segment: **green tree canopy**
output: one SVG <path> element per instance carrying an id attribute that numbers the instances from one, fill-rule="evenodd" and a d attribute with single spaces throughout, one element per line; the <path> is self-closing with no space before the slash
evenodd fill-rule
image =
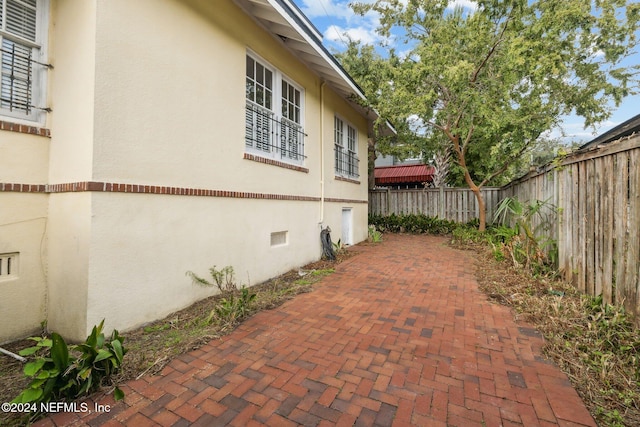
<path id="1" fill-rule="evenodd" d="M 431 129 L 424 137 L 434 144 L 443 141 L 449 145 L 466 183 L 475 194 L 480 206 L 480 230 L 485 228 L 485 208 L 480 188 L 509 169 L 538 139 L 541 134 L 559 124 L 562 116 L 575 113 L 583 117 L 587 126 L 609 118 L 612 102 L 616 105 L 637 87 L 638 68 L 621 66 L 621 61 L 632 53 L 640 16 L 640 4 L 618 0 L 536 0 L 479 0 L 476 10 L 457 8 L 448 10 L 446 0 L 378 0 L 372 3 L 357 3 L 352 6 L 358 14 L 373 10 L 380 14 L 380 34 L 390 37 L 394 28 L 403 32 L 408 49 L 402 56 L 391 50 L 387 59 L 376 56 L 371 48 L 359 48 L 359 60 L 342 57 L 345 68 L 354 74 L 383 116 L 402 126 L 403 120 L 414 116 Z"/>

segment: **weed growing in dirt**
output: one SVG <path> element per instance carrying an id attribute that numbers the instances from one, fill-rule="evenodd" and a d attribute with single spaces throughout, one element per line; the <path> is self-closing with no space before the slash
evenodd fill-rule
<path id="1" fill-rule="evenodd" d="M 544 354 L 555 362 L 569 377 L 600 426 L 640 426 L 640 330 L 634 327 L 632 321 L 621 307 L 616 307 L 603 303 L 602 297 L 592 297 L 581 294 L 572 286 L 547 276 L 534 277 L 529 271 L 515 268 L 495 259 L 486 245 L 476 247 L 483 258 L 479 261 L 477 277 L 483 291 L 491 298 L 503 304 L 513 307 L 518 318 L 535 325 L 545 338 Z"/>

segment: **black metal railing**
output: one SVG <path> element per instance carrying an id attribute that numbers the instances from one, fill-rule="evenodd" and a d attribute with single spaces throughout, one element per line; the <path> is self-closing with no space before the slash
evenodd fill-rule
<path id="1" fill-rule="evenodd" d="M 265 152 L 280 158 L 285 161 L 289 161 L 302 162 L 306 156 L 304 154 L 304 138 L 306 135 L 303 128 L 298 124 L 285 118 L 275 116 L 272 111 L 251 102 L 247 102 L 246 107 L 245 136 L 245 142 L 248 147 Z"/>
<path id="2" fill-rule="evenodd" d="M 335 171 L 337 175 L 339 175 L 351 178 L 359 178 L 359 160 L 355 152 L 347 150 L 340 145 L 334 145 L 335 157 Z"/>
<path id="3" fill-rule="evenodd" d="M 0 49 L 1 61 L 0 104 L 1 107 L 10 111 L 17 111 L 22 112 L 28 115 L 35 109 L 49 111 L 51 109 L 33 105 L 33 93 L 34 75 L 33 66 L 35 65 L 52 68 L 51 64 L 44 64 L 33 59 L 33 48 L 19 44 L 5 38 Z"/>

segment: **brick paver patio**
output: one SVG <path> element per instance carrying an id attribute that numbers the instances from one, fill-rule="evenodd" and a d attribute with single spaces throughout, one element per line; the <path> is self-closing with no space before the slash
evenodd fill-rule
<path id="1" fill-rule="evenodd" d="M 477 289 L 473 254 L 448 248 L 444 239 L 428 236 L 386 235 L 383 244 L 357 246 L 351 249 L 358 253 L 337 267 L 336 272 L 315 285 L 315 291 L 299 296 L 276 309 L 259 313 L 241 324 L 232 334 L 176 359 L 163 370 L 161 376 L 144 377 L 120 387 L 127 393 L 124 402 L 114 403 L 110 396 L 96 402 L 110 407 L 110 412 L 60 413 L 42 421 L 38 425 L 181 426 L 191 425 L 348 426 L 596 426 L 595 422 L 567 378 L 555 365 L 541 357 L 542 337 L 529 325 L 515 323 L 509 309 L 491 302 Z"/>

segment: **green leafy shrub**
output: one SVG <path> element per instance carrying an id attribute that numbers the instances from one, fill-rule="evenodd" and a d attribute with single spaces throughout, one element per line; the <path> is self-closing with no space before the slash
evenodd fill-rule
<path id="1" fill-rule="evenodd" d="M 439 235 L 451 234 L 458 224 L 453 221 L 442 219 L 435 217 L 429 217 L 423 214 L 418 214 L 398 215 L 392 214 L 388 216 L 374 215 L 369 215 L 369 224 L 376 227 L 381 233 L 388 232 L 396 233 L 401 232 L 421 234 L 424 233 Z"/>
<path id="2" fill-rule="evenodd" d="M 377 230 L 375 225 L 369 225 L 368 228 L 368 239 L 369 241 L 374 243 L 378 243 L 382 241 L 382 233 L 378 230 Z"/>
<path id="3" fill-rule="evenodd" d="M 551 218 L 556 209 L 547 202 L 537 200 L 530 203 L 522 203 L 515 197 L 506 197 L 499 204 L 493 219 L 501 224 L 493 230 L 494 241 L 501 249 L 505 258 L 509 258 L 515 266 L 522 266 L 536 273 L 546 272 L 557 263 L 557 242 L 551 238 Z M 494 244 L 494 253 L 496 248 Z"/>
<path id="4" fill-rule="evenodd" d="M 72 400 L 91 393 L 109 382 L 111 377 L 121 368 L 127 350 L 123 345 L 124 338 L 120 336 L 117 330 L 113 331 L 110 340 L 106 340 L 103 332 L 104 320 L 98 325 L 93 327 L 92 331 L 84 343 L 69 346 L 58 333 L 52 333 L 50 338 L 35 337 L 29 338 L 38 344 L 20 351 L 20 356 L 36 356 L 35 360 L 28 362 L 24 368 L 24 375 L 32 379 L 29 386 L 14 399 L 11 403 L 45 403 L 53 401 Z M 125 396 L 117 386 L 114 391 L 114 396 L 117 401 Z"/>
<path id="5" fill-rule="evenodd" d="M 465 225 L 459 225 L 453 230 L 452 235 L 452 239 L 454 243 L 461 244 L 477 243 L 482 242 L 486 240 L 486 233 L 478 231 L 477 227 Z"/>

